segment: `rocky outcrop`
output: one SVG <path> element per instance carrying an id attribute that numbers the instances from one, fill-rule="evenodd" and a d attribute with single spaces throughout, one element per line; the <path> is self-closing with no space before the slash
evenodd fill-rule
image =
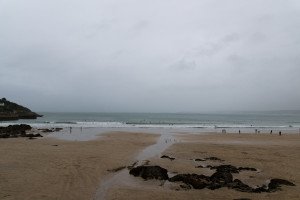
<path id="1" fill-rule="evenodd" d="M 179 174 L 169 179 L 170 182 L 181 182 L 195 189 L 202 189 L 207 188 L 213 190 L 224 187 L 230 188 L 241 192 L 255 193 L 268 192 L 274 192 L 280 190 L 280 186 L 283 185 L 291 186 L 295 186 L 295 184 L 286 180 L 280 179 L 271 179 L 270 184 L 269 182 L 268 186 L 264 185 L 254 188 L 244 183 L 240 180 L 238 179 L 234 179 L 233 181 L 233 175 L 229 172 L 223 171 L 215 172 L 215 173 L 209 177 L 204 175 L 190 174 Z M 187 188 L 189 187 L 184 187 Z"/>
<path id="2" fill-rule="evenodd" d="M 209 165 L 205 166 L 201 165 L 200 166 L 196 166 L 196 168 L 208 168 L 212 170 L 214 169 L 218 172 L 222 172 L 239 173 L 241 171 L 257 171 L 257 169 L 248 167 L 237 167 L 230 165 L 225 165 L 213 166 Z"/>
<path id="3" fill-rule="evenodd" d="M 171 160 L 171 161 L 175 160 L 175 158 L 165 155 L 164 155 L 159 158 L 166 158 Z"/>
<path id="4" fill-rule="evenodd" d="M 57 132 L 61 131 L 63 128 L 49 128 L 51 129 L 47 128 L 43 128 L 41 129 L 37 129 L 40 131 L 44 133 L 48 133 Z"/>
<path id="5" fill-rule="evenodd" d="M 164 180 L 168 180 L 169 178 L 167 172 L 169 172 L 165 169 L 159 166 L 138 166 L 138 167 L 131 169 L 129 173 L 134 176 L 139 176 L 146 180 L 153 179 Z"/>
<path id="6" fill-rule="evenodd" d="M 212 190 L 218 189 L 224 187 L 238 191 L 243 192 L 251 193 L 274 192 L 280 190 L 281 185 L 294 186 L 296 185 L 286 180 L 280 179 L 271 179 L 269 184 L 260 186 L 252 187 L 244 183 L 238 179 L 234 179 L 232 173 L 235 174 L 245 170 L 250 171 L 257 171 L 257 169 L 249 167 L 237 167 L 230 165 L 225 165 L 213 166 L 207 165 L 209 166 L 198 166 L 198 168 L 209 168 L 212 170 L 217 170 L 211 176 L 207 176 L 200 174 L 178 174 L 170 178 L 168 176 L 168 170 L 158 166 L 139 166 L 131 169 L 129 173 L 132 175 L 141 177 L 146 180 L 150 179 L 167 180 L 170 182 L 174 182 L 179 183 L 181 188 L 186 190 L 193 189 L 202 189 L 206 188 Z M 202 161 L 206 160 L 221 161 L 223 162 L 224 160 L 214 157 L 209 157 L 202 159 L 195 159 L 195 161 Z M 160 158 L 166 158 L 172 160 L 176 159 L 165 155 Z"/>
<path id="7" fill-rule="evenodd" d="M 23 119 L 37 119 L 35 118 L 40 117 L 43 115 L 40 115 L 34 112 L 27 108 L 17 104 L 9 101 L 4 98 L 3 98 L 1 99 L 0 100 L 0 121 L 5 121 Z"/>
<path id="8" fill-rule="evenodd" d="M 295 184 L 289 181 L 281 179 L 271 179 L 269 184 L 268 185 L 268 190 L 272 192 L 274 192 L 280 189 L 280 185 L 295 186 Z"/>
<path id="9" fill-rule="evenodd" d="M 29 125 L 23 124 L 19 124 L 21 125 L 10 125 L 6 127 L 0 127 L 0 138 L 8 138 L 25 137 L 33 138 L 36 137 L 41 137 L 43 136 L 38 133 L 36 134 L 31 133 L 27 134 L 26 131 L 28 131 L 32 129 L 33 128 Z"/>
<path id="10" fill-rule="evenodd" d="M 221 159 L 216 157 L 208 157 L 206 158 L 198 158 L 194 160 L 197 161 L 219 161 L 223 162 L 224 160 Z"/>

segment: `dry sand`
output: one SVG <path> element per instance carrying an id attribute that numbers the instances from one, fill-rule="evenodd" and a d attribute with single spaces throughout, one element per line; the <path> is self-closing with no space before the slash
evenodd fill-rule
<path id="1" fill-rule="evenodd" d="M 205 189 L 201 190 L 185 190 L 180 188 L 179 184 L 157 181 L 146 181 L 128 175 L 129 184 L 115 184 L 109 189 L 105 199 L 114 199 L 118 200 L 127 199 L 161 200 L 166 199 L 231 199 L 241 198 L 258 199 L 286 199 L 293 200 L 300 199 L 300 175 L 299 171 L 300 161 L 300 134 L 281 135 L 283 136 L 264 134 L 257 135 L 253 134 L 199 134 L 195 135 L 181 133 L 175 136 L 177 142 L 162 153 L 177 158 L 173 161 L 154 157 L 150 159 L 150 165 L 158 165 L 167 169 L 173 174 L 180 173 L 193 173 L 211 175 L 214 171 L 209 169 L 195 168 L 195 166 L 229 164 L 239 167 L 251 167 L 259 169 L 259 172 L 244 171 L 239 174 L 233 174 L 234 178 L 238 178 L 251 186 L 266 184 L 271 178 L 279 178 L 289 180 L 298 186 L 282 186 L 281 192 L 253 194 L 240 192 L 225 188 L 214 190 Z M 109 172 L 108 170 L 130 165 L 134 162 L 137 155 L 142 149 L 154 143 L 158 139 L 158 135 L 133 133 L 110 133 L 102 135 L 99 140 L 84 142 L 72 142 L 50 139 L 27 140 L 23 138 L 0 140 L 0 199 L 60 199 L 64 200 L 79 199 L 84 200 L 93 199 L 100 182 L 121 172 Z M 225 162 L 215 161 L 197 162 L 191 159 L 210 157 L 212 156 L 220 158 Z M 123 170 L 127 174 L 128 170 Z"/>
<path id="2" fill-rule="evenodd" d="M 34 140 L 30 140 L 22 138 L 10 139 L 0 139 L 0 200 L 43 200 L 52 200 L 56 199 L 63 200 L 86 200 L 93 199 L 100 182 L 103 177 L 110 174 L 109 170 L 132 164 L 136 155 L 144 148 L 156 142 L 158 135 L 151 134 L 123 133 L 116 133 L 102 134 L 99 140 L 84 142 L 72 142 L 47 138 L 42 138 Z"/>

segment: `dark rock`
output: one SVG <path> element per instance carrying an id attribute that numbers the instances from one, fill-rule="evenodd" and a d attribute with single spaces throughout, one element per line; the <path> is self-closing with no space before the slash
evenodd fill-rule
<path id="1" fill-rule="evenodd" d="M 195 159 L 195 161 L 207 161 L 205 159 L 197 158 L 199 159 Z"/>
<path id="2" fill-rule="evenodd" d="M 205 160 L 218 161 L 225 161 L 221 159 L 216 157 L 208 157 L 203 159 Z"/>
<path id="3" fill-rule="evenodd" d="M 270 183 L 268 185 L 268 189 L 270 192 L 274 192 L 278 190 L 280 190 L 280 185 L 295 186 L 295 184 L 286 180 L 280 179 L 271 179 Z"/>
<path id="4" fill-rule="evenodd" d="M 44 133 L 58 132 L 59 131 L 63 129 L 64 128 L 55 128 L 47 129 L 49 128 L 45 128 L 43 129 L 37 129 L 40 131 Z"/>
<path id="5" fill-rule="evenodd" d="M 225 161 L 216 157 L 208 157 L 206 158 L 198 158 L 194 160 L 197 161 L 205 161 L 209 160 L 214 161 Z"/>
<path id="6" fill-rule="evenodd" d="M 38 133 L 39 134 L 34 134 L 32 133 L 26 134 L 26 131 L 31 130 L 32 128 L 30 125 L 22 124 L 18 125 L 10 125 L 7 127 L 0 127 L 0 138 L 8 138 L 25 137 L 29 137 L 30 139 L 36 137 L 43 137 L 42 135 Z"/>
<path id="7" fill-rule="evenodd" d="M 194 174 L 179 174 L 174 176 L 169 179 L 170 182 L 181 182 L 185 184 L 180 186 L 181 188 L 186 189 L 191 189 L 192 186 L 195 189 L 200 189 L 207 188 L 213 190 L 223 187 L 227 187 L 241 192 L 255 193 L 268 192 L 274 192 L 280 189 L 280 185 L 296 186 L 293 183 L 282 179 L 272 179 L 268 186 L 264 185 L 256 188 L 253 188 L 238 179 L 233 180 L 233 177 L 230 171 L 235 171 L 235 167 L 231 166 L 230 164 L 225 167 L 220 167 L 213 175 L 209 176 Z M 135 176 L 141 176 L 143 169 L 139 169 L 136 171 L 129 172 Z M 148 177 L 143 179 L 149 179 Z M 136 169 L 141 167 L 137 167 Z M 221 165 L 224 166 L 226 165 Z M 154 166 L 157 167 L 159 166 Z"/>
<path id="8" fill-rule="evenodd" d="M 181 188 L 187 190 L 191 189 L 193 188 L 189 185 L 187 184 L 184 184 L 180 185 Z"/>
<path id="9" fill-rule="evenodd" d="M 239 173 L 239 171 L 245 170 L 252 171 L 256 171 L 258 170 L 254 168 L 244 167 L 240 167 L 238 168 L 234 166 L 230 165 L 225 165 L 213 166 L 209 165 L 205 166 L 201 165 L 200 166 L 196 166 L 196 168 L 207 168 L 214 169 L 218 172 L 226 172 L 235 173 Z"/>
<path id="10" fill-rule="evenodd" d="M 221 166 L 216 166 L 209 168 L 212 169 L 216 169 L 217 172 L 224 172 L 235 173 L 239 173 L 239 171 L 235 166 L 229 165 L 219 165 Z"/>
<path id="11" fill-rule="evenodd" d="M 161 156 L 161 158 L 166 158 L 171 160 L 172 161 L 176 159 L 174 158 L 166 155 L 162 155 L 164 156 Z"/>
<path id="12" fill-rule="evenodd" d="M 198 189 L 202 189 L 204 188 L 210 183 L 209 178 L 209 177 L 204 175 L 190 174 L 179 174 L 169 179 L 170 182 L 182 182 L 188 185 L 191 185 L 193 188 Z"/>
<path id="13" fill-rule="evenodd" d="M 249 192 L 249 193 L 253 192 L 253 188 L 245 184 L 241 181 L 239 179 L 235 179 L 234 181 L 229 184 L 228 183 L 228 188 L 231 188 L 241 192 Z"/>
<path id="14" fill-rule="evenodd" d="M 217 183 L 223 185 L 221 186 L 226 186 L 227 184 L 232 182 L 233 178 L 232 174 L 229 172 L 224 171 L 218 172 L 218 171 L 216 172 L 210 177 L 210 181 L 213 183 Z"/>
<path id="15" fill-rule="evenodd" d="M 268 190 L 266 185 L 263 185 L 257 188 L 254 188 L 252 191 L 252 192 L 257 193 L 265 192 L 269 192 L 269 190 Z"/>
<path id="16" fill-rule="evenodd" d="M 168 180 L 171 182 L 182 182 L 188 185 L 190 185 L 195 189 L 200 189 L 207 188 L 213 190 L 218 189 L 222 187 L 227 187 L 241 192 L 256 193 L 265 192 L 269 192 L 264 184 L 263 186 L 257 188 L 253 188 L 245 184 L 241 181 L 237 179 L 233 180 L 232 174 L 228 172 L 216 172 L 210 177 L 202 175 L 192 174 L 180 174 L 173 177 Z"/>
<path id="17" fill-rule="evenodd" d="M 168 172 L 167 170 L 159 166 L 138 166 L 138 167 L 131 169 L 129 173 L 134 176 L 139 176 L 146 180 L 150 179 L 167 180 L 169 179 L 167 172 Z"/>
<path id="18" fill-rule="evenodd" d="M 244 170 L 251 171 L 257 171 L 257 169 L 248 167 L 239 167 L 238 170 L 240 171 Z"/>
<path id="19" fill-rule="evenodd" d="M 22 137 L 26 137 L 26 132 L 27 130 L 31 130 L 33 128 L 30 125 L 22 124 L 18 125 L 10 125 L 6 127 L 0 127 L 0 138 L 5 138 Z"/>
<path id="20" fill-rule="evenodd" d="M 31 134 L 27 134 L 23 137 L 44 137 L 38 133 L 39 134 L 35 134 L 29 133 Z"/>
<path id="21" fill-rule="evenodd" d="M 261 186 L 256 188 L 253 188 L 239 180 L 240 179 L 236 179 L 233 181 L 232 173 L 225 171 L 220 171 L 213 174 L 213 175 L 209 177 L 204 175 L 190 174 L 179 174 L 169 179 L 170 182 L 182 182 L 188 185 L 190 185 L 195 189 L 200 189 L 207 188 L 213 190 L 223 187 L 227 187 L 241 192 L 255 193 L 268 192 L 273 192 L 279 190 L 280 185 L 296 186 L 292 183 L 288 181 L 280 179 L 272 179 L 269 185 L 268 184 L 268 188 L 264 185 Z"/>
<path id="22" fill-rule="evenodd" d="M 202 165 L 194 167 L 197 168 L 208 168 L 210 169 L 214 166 L 209 165 L 205 166 Z"/>

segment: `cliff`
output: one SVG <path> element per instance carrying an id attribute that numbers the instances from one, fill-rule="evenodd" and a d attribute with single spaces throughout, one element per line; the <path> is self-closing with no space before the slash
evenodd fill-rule
<path id="1" fill-rule="evenodd" d="M 37 117 L 41 117 L 41 115 L 31 111 L 31 110 L 27 108 L 17 104 L 9 101 L 4 98 L 3 98 L 1 99 L 0 100 L 0 121 L 16 120 L 21 119 L 36 119 Z"/>

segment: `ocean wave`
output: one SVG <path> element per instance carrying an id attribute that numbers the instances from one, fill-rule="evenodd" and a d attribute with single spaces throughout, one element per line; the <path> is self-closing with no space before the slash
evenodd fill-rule
<path id="1" fill-rule="evenodd" d="M 77 124 L 79 122 L 70 122 L 66 121 L 68 122 L 53 122 L 56 124 Z"/>
<path id="2" fill-rule="evenodd" d="M 276 125 L 257 125 L 235 124 L 207 124 L 177 123 L 150 123 L 118 122 L 108 122 L 86 121 L 76 121 L 78 122 L 70 121 L 55 121 L 33 122 L 19 122 L 16 121 L 12 122 L 0 122 L 0 126 L 5 126 L 18 124 L 25 123 L 30 125 L 35 128 L 58 127 L 63 127 L 61 128 L 70 127 L 80 127 L 103 128 L 135 128 L 133 127 L 142 128 L 188 128 L 211 129 L 271 129 L 296 128 L 300 128 L 299 126 L 283 125 L 278 126 Z"/>

